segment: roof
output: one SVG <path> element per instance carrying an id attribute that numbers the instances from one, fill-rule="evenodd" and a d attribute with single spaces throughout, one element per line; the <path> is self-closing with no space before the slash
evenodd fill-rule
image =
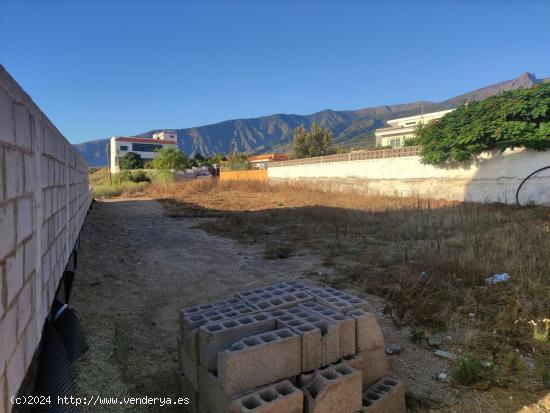
<path id="1" fill-rule="evenodd" d="M 282 153 L 273 153 L 269 154 L 263 154 L 254 156 L 250 156 L 248 159 L 252 162 L 271 161 L 279 161 L 286 160 L 289 158 L 288 154 Z"/>
<path id="2" fill-rule="evenodd" d="M 134 142 L 145 143 L 166 144 L 171 144 L 173 145 L 178 144 L 174 141 L 166 140 L 155 139 L 145 138 L 119 137 L 114 137 L 115 141 Z"/>

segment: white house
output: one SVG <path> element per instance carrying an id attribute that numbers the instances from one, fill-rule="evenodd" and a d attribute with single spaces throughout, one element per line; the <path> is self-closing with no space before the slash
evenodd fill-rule
<path id="1" fill-rule="evenodd" d="M 154 159 L 157 155 L 156 150 L 167 146 L 173 146 L 177 147 L 177 134 L 173 131 L 161 131 L 153 135 L 153 138 L 131 137 L 112 137 L 108 146 L 109 160 L 109 168 L 111 173 L 118 173 L 120 170 L 120 159 L 124 157 L 127 153 L 132 152 L 140 155 L 142 159 L 147 160 Z"/>
<path id="2" fill-rule="evenodd" d="M 378 146 L 382 146 L 401 147 L 406 139 L 411 138 L 415 136 L 415 130 L 418 124 L 426 124 L 437 120 L 441 118 L 446 114 L 453 111 L 454 109 L 428 113 L 408 117 L 389 120 L 387 121 L 388 127 L 382 128 L 375 130 L 376 144 Z"/>

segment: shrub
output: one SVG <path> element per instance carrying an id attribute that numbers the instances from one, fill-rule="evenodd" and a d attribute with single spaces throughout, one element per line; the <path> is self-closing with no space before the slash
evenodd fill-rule
<path id="1" fill-rule="evenodd" d="M 454 111 L 447 114 L 437 122 L 419 126 L 417 131 L 417 135 L 422 147 L 422 161 L 427 164 L 438 164 L 448 162 L 461 162 L 472 159 L 483 151 L 496 150 L 503 151 L 508 148 L 523 147 L 536 150 L 545 150 L 550 148 L 550 83 L 544 83 L 529 89 L 519 89 L 510 91 L 459 107 Z"/>
<path id="2" fill-rule="evenodd" d="M 453 371 L 453 379 L 459 383 L 467 386 L 479 382 L 482 378 L 482 372 L 483 368 L 481 362 L 473 356 L 469 356 L 456 362 L 455 367 Z"/>
<path id="3" fill-rule="evenodd" d="M 143 168 L 144 162 L 140 155 L 133 152 L 128 152 L 124 157 L 120 159 L 120 169 L 123 170 L 130 170 Z"/>
<path id="4" fill-rule="evenodd" d="M 186 155 L 176 147 L 169 146 L 171 147 L 164 147 L 156 152 L 158 153 L 157 157 L 150 161 L 150 165 L 155 169 L 162 170 L 180 170 L 184 169 L 189 165 L 189 161 Z"/>
<path id="5" fill-rule="evenodd" d="M 147 175 L 145 171 L 141 170 L 134 170 L 129 177 L 129 179 L 133 182 L 137 183 L 142 182 L 150 182 L 151 180 Z"/>

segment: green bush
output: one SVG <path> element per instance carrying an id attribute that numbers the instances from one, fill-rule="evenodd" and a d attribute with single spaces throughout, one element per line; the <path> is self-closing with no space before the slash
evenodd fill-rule
<path id="1" fill-rule="evenodd" d="M 174 173 L 167 169 L 162 169 L 157 171 L 153 178 L 155 182 L 159 182 L 166 183 L 175 181 Z"/>
<path id="2" fill-rule="evenodd" d="M 452 375 L 454 380 L 461 384 L 467 386 L 479 382 L 482 378 L 482 372 L 483 368 L 481 362 L 473 356 L 468 356 L 456 362 L 456 364 Z"/>
<path id="3" fill-rule="evenodd" d="M 496 150 L 503 151 L 509 148 L 522 147 L 537 150 L 545 150 L 550 148 L 550 83 L 544 83 L 529 89 L 519 89 L 510 91 L 459 107 L 454 111 L 447 114 L 437 122 L 421 126 L 417 129 L 417 136 L 422 148 L 421 155 L 423 163 L 430 164 L 438 164 L 448 162 L 462 162 L 472 159 L 477 155 L 485 151 Z"/>
<path id="4" fill-rule="evenodd" d="M 131 181 L 136 183 L 143 182 L 150 182 L 151 180 L 148 176 L 146 172 L 142 170 L 135 170 L 134 172 L 133 170 L 129 178 Z"/>

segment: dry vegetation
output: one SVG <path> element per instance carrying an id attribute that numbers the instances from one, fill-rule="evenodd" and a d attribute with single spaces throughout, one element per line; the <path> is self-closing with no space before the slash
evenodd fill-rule
<path id="1" fill-rule="evenodd" d="M 172 216 L 217 217 L 200 224 L 208 232 L 246 242 L 263 243 L 267 258 L 283 258 L 307 248 L 323 256 L 325 265 L 335 267 L 334 275 L 321 281 L 340 287 L 351 287 L 386 298 L 388 311 L 398 324 L 410 326 L 413 340 L 421 343 L 434 331 L 452 337 L 445 349 L 466 355 L 467 366 L 457 367 L 456 379 L 464 383 L 475 383 L 479 386 L 517 386 L 533 388 L 550 384 L 550 345 L 548 339 L 548 322 L 542 321 L 550 316 L 550 253 L 550 209 L 431 201 L 412 198 L 392 198 L 364 194 L 328 193 L 296 185 L 271 185 L 260 182 L 217 182 L 208 180 L 169 184 L 154 184 L 145 189 L 148 195 L 162 199 Z M 510 281 L 492 285 L 486 283 L 485 278 L 502 271 L 510 274 Z"/>

